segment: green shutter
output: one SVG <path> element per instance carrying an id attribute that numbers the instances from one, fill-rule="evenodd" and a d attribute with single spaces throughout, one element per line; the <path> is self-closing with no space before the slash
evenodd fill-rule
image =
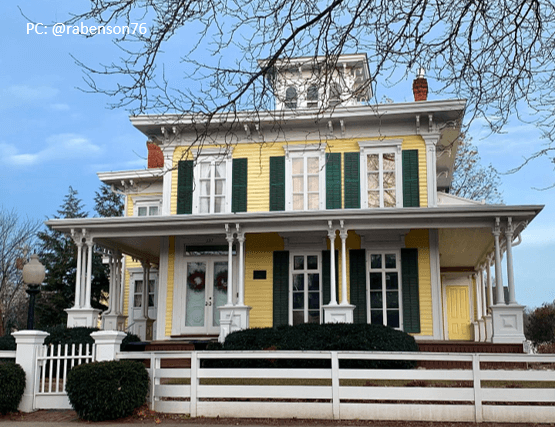
<path id="1" fill-rule="evenodd" d="M 247 212 L 247 158 L 239 158 L 237 159 L 233 159 L 232 168 L 232 212 Z"/>
<path id="2" fill-rule="evenodd" d="M 355 306 L 353 315 L 354 319 L 354 323 L 367 323 L 367 308 L 366 285 L 366 255 L 364 249 L 349 250 L 349 257 L 350 263 L 349 267 L 350 277 L 350 303 Z"/>
<path id="3" fill-rule="evenodd" d="M 289 294 L 289 251 L 274 251 L 273 254 L 273 326 L 287 325 L 289 322 L 289 318 L 288 314 L 289 306 L 288 298 Z"/>
<path id="4" fill-rule="evenodd" d="M 326 155 L 326 209 L 341 209 L 341 153 L 330 153 Z"/>
<path id="5" fill-rule="evenodd" d="M 418 158 L 418 150 L 403 150 L 402 155 L 403 190 L 403 207 L 420 207 L 419 194 Z"/>
<path id="6" fill-rule="evenodd" d="M 410 333 L 418 333 L 421 331 L 420 324 L 419 297 L 418 262 L 418 249 L 401 249 L 402 286 L 403 312 L 403 331 Z"/>
<path id="7" fill-rule="evenodd" d="M 177 214 L 192 214 L 193 189 L 193 170 L 194 164 L 192 160 L 178 161 L 178 171 L 177 194 Z"/>
<path id="8" fill-rule="evenodd" d="M 331 279 L 330 250 L 323 250 L 322 253 L 322 297 L 323 305 L 327 305 L 330 303 L 331 293 Z M 339 251 L 335 250 L 335 271 L 336 293 L 336 299 L 339 303 L 339 292 L 338 269 L 338 252 Z"/>
<path id="9" fill-rule="evenodd" d="M 281 211 L 285 210 L 285 157 L 270 157 L 270 211 Z"/>
<path id="10" fill-rule="evenodd" d="M 356 208 L 360 208 L 360 153 L 356 152 L 354 153 L 344 153 L 344 179 L 345 183 L 344 200 L 344 209 Z"/>

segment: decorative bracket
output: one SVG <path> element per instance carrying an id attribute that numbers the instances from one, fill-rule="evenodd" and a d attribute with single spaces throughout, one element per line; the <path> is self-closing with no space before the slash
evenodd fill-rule
<path id="1" fill-rule="evenodd" d="M 419 134 L 420 134 L 420 115 L 416 115 L 415 117 L 416 121 L 416 133 Z"/>
<path id="2" fill-rule="evenodd" d="M 328 121 L 328 128 L 330 135 L 333 135 L 334 131 L 332 121 L 330 121 L 332 120 Z"/>

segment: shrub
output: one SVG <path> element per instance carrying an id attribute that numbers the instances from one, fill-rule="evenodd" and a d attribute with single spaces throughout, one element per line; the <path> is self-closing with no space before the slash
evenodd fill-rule
<path id="1" fill-rule="evenodd" d="M 15 351 L 16 349 L 16 345 L 15 338 L 11 335 L 7 335 L 3 337 L 0 337 L 0 350 L 7 351 Z"/>
<path id="2" fill-rule="evenodd" d="M 25 373 L 21 366 L 12 362 L 7 363 L 0 363 L 0 384 L 2 385 L 0 388 L 0 413 L 5 414 L 9 412 L 16 412 L 24 392 L 25 386 Z"/>
<path id="3" fill-rule="evenodd" d="M 282 326 L 275 328 L 249 329 L 232 333 L 227 336 L 222 350 L 267 350 L 336 351 L 418 351 L 418 346 L 413 337 L 403 332 L 382 325 L 368 324 L 336 324 L 303 324 L 295 326 Z M 246 360 L 238 362 L 240 366 L 294 367 L 298 368 L 329 366 L 329 361 L 316 360 L 312 361 L 286 360 L 266 361 L 262 360 L 250 362 Z M 342 368 L 412 368 L 417 364 L 412 361 L 370 361 L 344 360 L 340 362 Z M 219 366 L 231 366 L 230 362 L 220 361 Z"/>
<path id="4" fill-rule="evenodd" d="M 525 331 L 526 338 L 532 341 L 536 345 L 546 342 L 555 342 L 555 302 L 550 304 L 545 303 L 540 307 L 529 313 Z"/>
<path id="5" fill-rule="evenodd" d="M 146 369 L 141 362 L 124 360 L 120 361 L 100 362 L 80 365 L 73 368 L 68 375 L 66 388 L 70 402 L 80 418 L 90 421 L 99 421 L 115 419 L 128 416 L 132 413 L 134 409 L 144 404 L 147 396 L 149 379 Z"/>
<path id="6" fill-rule="evenodd" d="M 73 344 L 79 345 L 94 344 L 94 340 L 90 335 L 91 333 L 99 330 L 98 328 L 84 327 L 80 327 L 68 328 L 64 325 L 54 326 L 45 330 L 50 334 L 45 340 L 45 345 L 49 345 L 52 344 L 56 346 L 61 343 L 62 347 L 66 344 L 70 346 Z M 128 343 L 135 342 L 141 342 L 140 338 L 136 335 L 132 334 L 127 334 L 121 345 L 122 351 L 125 351 Z"/>

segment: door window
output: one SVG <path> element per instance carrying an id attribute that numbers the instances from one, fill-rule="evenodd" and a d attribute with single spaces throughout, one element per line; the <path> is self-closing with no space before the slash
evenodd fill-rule
<path id="1" fill-rule="evenodd" d="M 292 255 L 292 262 L 293 265 L 291 278 L 292 312 L 291 316 L 293 325 L 304 323 L 321 323 L 321 288 L 319 255 L 313 255 Z"/>

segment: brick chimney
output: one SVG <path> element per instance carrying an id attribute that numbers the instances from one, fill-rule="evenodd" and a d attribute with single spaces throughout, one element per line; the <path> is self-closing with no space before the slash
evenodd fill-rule
<path id="1" fill-rule="evenodd" d="M 158 168 L 164 166 L 164 158 L 163 153 L 159 145 L 151 141 L 147 141 L 148 157 L 147 168 Z"/>
<path id="2" fill-rule="evenodd" d="M 418 72 L 418 76 L 413 82 L 413 92 L 415 101 L 427 101 L 428 87 L 427 81 L 424 75 L 424 69 L 420 68 Z"/>

